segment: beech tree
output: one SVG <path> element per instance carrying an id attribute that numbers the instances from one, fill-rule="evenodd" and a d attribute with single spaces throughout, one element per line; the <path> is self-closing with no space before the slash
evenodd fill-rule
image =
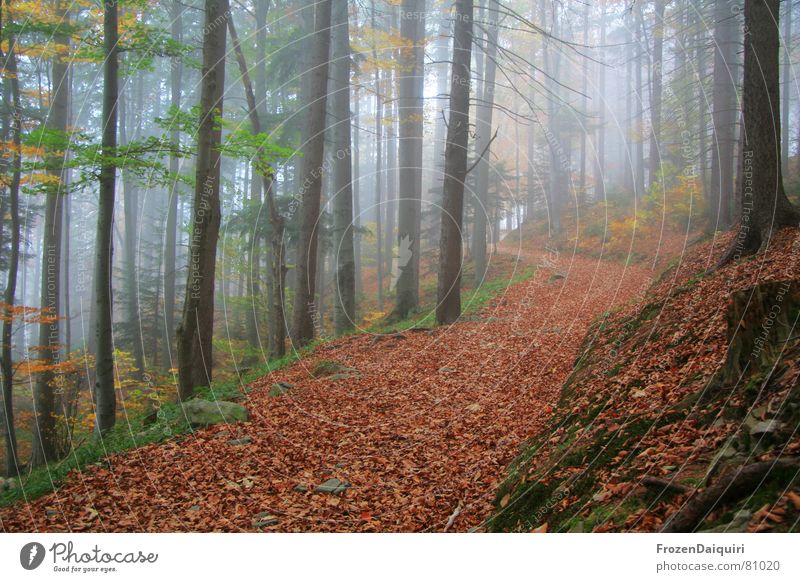
<path id="1" fill-rule="evenodd" d="M 222 117 L 224 92 L 227 21 L 230 16 L 228 0 L 205 0 L 205 21 L 203 40 L 203 60 L 200 105 L 200 121 L 197 138 L 197 151 L 188 271 L 182 321 L 177 330 L 177 346 L 179 385 L 178 395 L 180 400 L 186 400 L 193 395 L 195 387 L 209 385 L 212 378 L 212 340 L 213 336 L 215 277 L 217 243 L 221 218 L 220 197 L 220 155 L 221 129 L 218 119 Z"/>
<path id="2" fill-rule="evenodd" d="M 779 0 L 745 0 L 744 7 L 745 28 L 744 45 L 743 116 L 743 149 L 741 191 L 741 215 L 738 234 L 722 264 L 767 248 L 774 233 L 783 226 L 797 226 L 800 214 L 787 198 L 784 188 L 780 154 L 781 140 L 779 78 Z"/>
<path id="3" fill-rule="evenodd" d="M 469 110 L 472 42 L 473 38 L 473 0 L 456 0 L 452 70 L 451 74 L 449 116 L 445 154 L 445 172 L 443 188 L 437 294 L 436 320 L 441 325 L 454 323 L 461 314 L 461 280 L 463 255 L 462 244 L 462 225 L 465 181 L 467 173 L 467 162 L 469 131 Z"/>

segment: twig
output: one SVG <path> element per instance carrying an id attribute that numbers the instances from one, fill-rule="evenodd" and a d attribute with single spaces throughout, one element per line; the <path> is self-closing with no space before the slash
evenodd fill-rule
<path id="1" fill-rule="evenodd" d="M 457 506 L 454 511 L 450 516 L 443 531 L 445 534 L 452 527 L 455 521 L 462 511 L 463 509 L 463 501 L 460 500 Z"/>
<path id="2" fill-rule="evenodd" d="M 478 157 L 475 161 L 466 171 L 465 175 L 468 175 L 478 164 L 489 149 L 492 143 L 496 138 L 498 134 L 499 129 L 497 129 L 492 137 L 489 141 L 486 146 Z"/>

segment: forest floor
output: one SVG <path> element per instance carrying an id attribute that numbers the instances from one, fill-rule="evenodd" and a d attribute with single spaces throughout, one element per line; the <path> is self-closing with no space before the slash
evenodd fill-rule
<path id="1" fill-rule="evenodd" d="M 523 251 L 509 244 L 498 251 L 514 258 L 519 271 L 536 269 L 532 277 L 510 285 L 482 310 L 449 327 L 402 330 L 397 336 L 362 333 L 322 344 L 311 355 L 247 387 L 245 403 L 251 414 L 250 422 L 212 426 L 166 442 L 133 449 L 72 473 L 56 492 L 0 509 L 1 531 L 464 531 L 482 527 L 491 515 L 497 487 L 522 444 L 545 427 L 559 401 L 562 385 L 572 370 L 586 332 L 598 316 L 618 306 L 640 302 L 655 275 L 654 263 L 630 265 L 545 248 L 543 237 Z M 283 396 L 269 397 L 275 382 L 285 382 L 292 386 Z M 324 482 L 345 489 L 334 494 L 316 491 Z M 670 250 L 678 253 L 684 241 L 675 239 Z M 336 372 L 333 376 L 321 373 L 327 368 Z"/>

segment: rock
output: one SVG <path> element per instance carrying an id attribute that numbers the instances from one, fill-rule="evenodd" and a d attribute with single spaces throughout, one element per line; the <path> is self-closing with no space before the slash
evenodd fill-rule
<path id="1" fill-rule="evenodd" d="M 480 411 L 481 407 L 478 403 L 474 403 L 469 405 L 464 409 L 470 412 L 476 413 Z"/>
<path id="2" fill-rule="evenodd" d="M 305 485 L 301 484 L 299 484 L 294 487 L 294 491 L 303 493 L 308 491 L 308 489 Z"/>
<path id="3" fill-rule="evenodd" d="M 700 533 L 740 533 L 745 532 L 753 514 L 747 510 L 739 510 L 734 516 L 731 522 L 712 528 L 703 531 Z"/>
<path id="4" fill-rule="evenodd" d="M 198 505 L 194 505 L 189 508 L 189 511 L 198 511 L 200 510 L 200 506 Z"/>
<path id="5" fill-rule="evenodd" d="M 339 374 L 359 374 L 358 370 L 345 366 L 338 362 L 330 360 L 321 360 L 314 366 L 311 373 L 313 377 L 318 378 L 328 377 Z"/>
<path id="6" fill-rule="evenodd" d="M 750 430 L 750 435 L 753 437 L 759 438 L 765 435 L 771 435 L 780 431 L 783 427 L 782 423 L 773 419 L 771 420 L 761 421 L 756 423 Z"/>
<path id="7" fill-rule="evenodd" d="M 360 378 L 361 376 L 360 371 L 353 369 L 346 369 L 347 371 L 339 373 L 334 374 L 327 377 L 328 381 L 335 381 L 347 379 L 351 379 Z"/>
<path id="8" fill-rule="evenodd" d="M 228 442 L 229 445 L 235 445 L 233 446 L 250 444 L 252 441 L 251 437 L 247 436 L 239 438 L 230 440 Z"/>
<path id="9" fill-rule="evenodd" d="M 273 515 L 268 512 L 261 512 L 253 517 L 252 521 L 253 527 L 260 528 L 276 525 L 279 521 L 277 516 Z"/>
<path id="10" fill-rule="evenodd" d="M 565 275 L 561 273 L 555 272 L 557 273 L 553 273 L 549 278 L 549 281 L 552 282 L 559 280 L 565 279 Z"/>
<path id="11" fill-rule="evenodd" d="M 287 393 L 294 385 L 284 382 L 276 382 L 278 383 L 273 383 L 268 394 L 268 397 L 278 397 L 283 395 Z"/>
<path id="12" fill-rule="evenodd" d="M 319 493 L 328 493 L 334 495 L 339 495 L 352 485 L 348 483 L 335 478 L 331 478 L 320 485 L 316 487 L 315 491 Z"/>
<path id="13" fill-rule="evenodd" d="M 440 373 L 452 373 L 456 371 L 455 369 L 447 367 L 441 367 L 439 370 Z"/>
<path id="14" fill-rule="evenodd" d="M 198 399 L 187 401 L 183 406 L 184 412 L 189 422 L 192 426 L 206 426 L 225 422 L 229 423 L 249 420 L 249 412 L 244 406 L 232 402 L 222 401 L 214 401 L 214 402 Z"/>

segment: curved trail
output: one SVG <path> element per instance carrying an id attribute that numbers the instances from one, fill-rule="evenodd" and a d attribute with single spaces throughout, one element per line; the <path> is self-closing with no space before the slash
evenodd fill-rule
<path id="1" fill-rule="evenodd" d="M 490 514 L 496 486 L 523 441 L 543 429 L 573 364 L 588 326 L 600 313 L 641 296 L 654 274 L 645 266 L 629 266 L 577 256 L 563 258 L 552 266 L 545 252 L 521 257 L 520 266 L 540 266 L 534 277 L 510 287 L 481 313 L 453 326 L 377 340 L 365 333 L 318 347 L 314 355 L 253 384 L 246 403 L 253 416 L 249 423 L 211 427 L 170 442 L 143 447 L 111 458 L 107 467 L 95 466 L 71 476 L 56 493 L 0 510 L 0 529 L 7 531 L 407 531 L 441 531 L 456 512 L 450 531 L 464 531 L 480 525 Z M 360 377 L 333 381 L 311 377 L 310 370 L 319 359 L 334 360 L 359 370 Z M 340 496 L 314 492 L 315 487 L 332 477 L 352 485 Z M 266 393 L 276 380 L 295 385 L 285 397 L 269 398 Z M 230 440 L 249 436 L 246 444 L 230 444 Z M 567 278 L 549 280 L 556 270 Z"/>

